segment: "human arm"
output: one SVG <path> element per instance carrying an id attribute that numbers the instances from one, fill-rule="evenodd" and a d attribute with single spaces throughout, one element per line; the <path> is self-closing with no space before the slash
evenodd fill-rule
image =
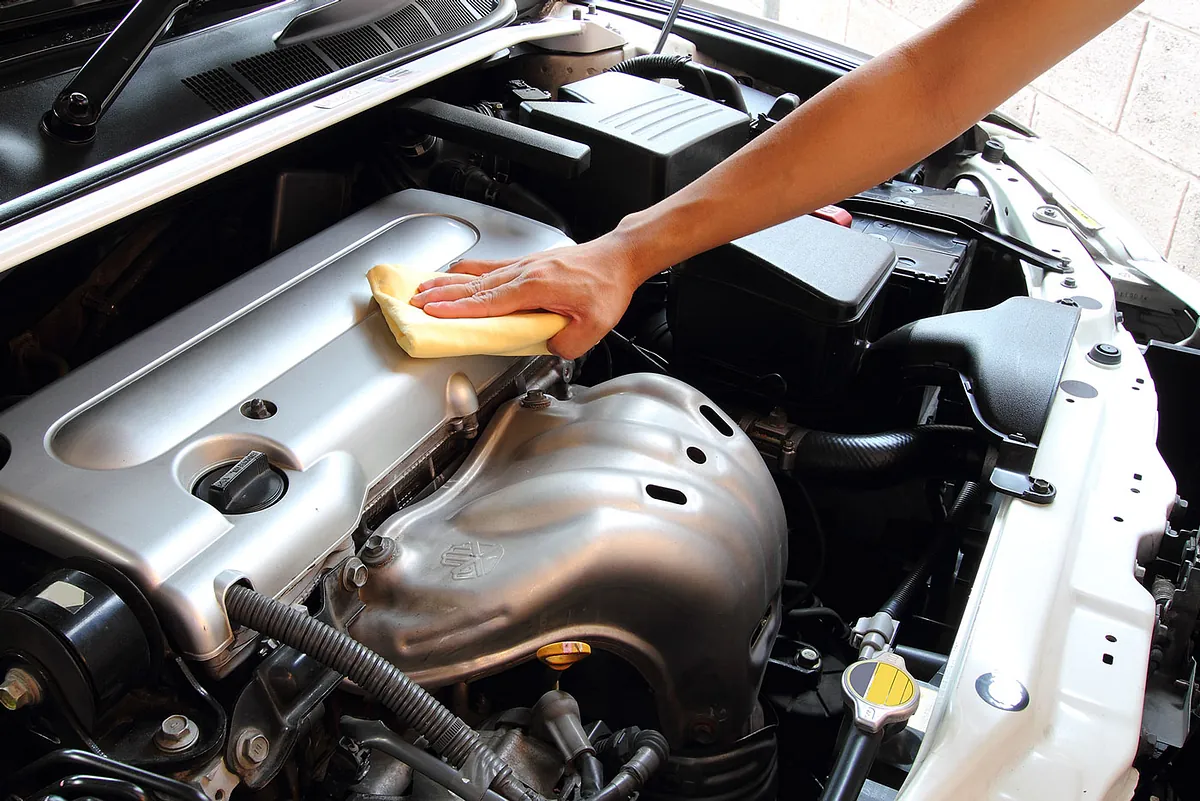
<path id="1" fill-rule="evenodd" d="M 891 177 L 956 137 L 1004 100 L 1135 7 L 1130 0 L 967 0 L 937 23 L 831 84 L 774 127 L 694 182 L 654 206 L 626 217 L 612 232 L 582 245 L 535 254 L 514 262 L 461 261 L 450 274 L 426 282 L 412 301 L 431 315 L 445 317 L 495 316 L 528 309 L 544 309 L 566 315 L 569 324 L 549 345 L 565 358 L 581 355 L 618 321 L 637 286 L 649 277 L 696 254 L 842 199 Z"/>

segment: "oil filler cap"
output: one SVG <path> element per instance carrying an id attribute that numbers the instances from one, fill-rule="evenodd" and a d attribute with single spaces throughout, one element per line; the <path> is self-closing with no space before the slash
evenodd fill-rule
<path id="1" fill-rule="evenodd" d="M 288 484 L 283 473 L 270 464 L 266 454 L 258 451 L 251 451 L 236 463 L 217 466 L 202 476 L 193 489 L 193 494 L 205 501 L 224 514 L 237 515 L 260 511 L 271 506 L 283 497 Z"/>

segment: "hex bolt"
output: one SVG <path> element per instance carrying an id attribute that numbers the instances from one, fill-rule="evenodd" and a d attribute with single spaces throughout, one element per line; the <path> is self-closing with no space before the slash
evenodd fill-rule
<path id="1" fill-rule="evenodd" d="M 243 730 L 238 739 L 237 758 L 240 765 L 244 768 L 249 769 L 261 764 L 266 760 L 270 752 L 270 743 L 267 737 L 258 729 L 251 728 Z"/>
<path id="2" fill-rule="evenodd" d="M 169 753 L 176 753 L 186 750 L 195 744 L 199 738 L 199 732 L 196 724 L 187 717 L 181 714 L 173 714 L 164 719 L 154 737 L 154 743 L 162 751 Z"/>
<path id="3" fill-rule="evenodd" d="M 366 565 L 373 566 L 383 565 L 392 559 L 395 551 L 395 541 L 389 537 L 373 534 L 368 537 L 360 553 L 360 558 Z"/>
<path id="4" fill-rule="evenodd" d="M 346 561 L 341 576 L 343 588 L 349 592 L 354 592 L 363 587 L 367 583 L 368 575 L 368 571 L 366 566 L 360 558 L 356 557 L 352 557 Z"/>
<path id="5" fill-rule="evenodd" d="M 799 651 L 799 656 L 807 662 L 814 663 L 818 661 L 821 655 L 814 648 L 808 647 L 804 647 Z"/>
<path id="6" fill-rule="evenodd" d="M 1045 479 L 1039 478 L 1034 478 L 1031 482 L 1030 491 L 1037 495 L 1048 495 L 1052 493 L 1053 488 L 1050 482 Z"/>
<path id="7" fill-rule="evenodd" d="M 1062 281 L 1062 286 L 1066 288 L 1074 288 L 1077 286 L 1077 282 L 1075 278 L 1071 277 L 1065 277 Z"/>
<path id="8" fill-rule="evenodd" d="M 36 705 L 42 701 L 42 688 L 34 676 L 22 668 L 15 667 L 8 670 L 0 687 L 0 704 L 6 709 L 12 711 L 25 707 Z"/>
<path id="9" fill-rule="evenodd" d="M 551 399 L 542 389 L 532 389 L 525 394 L 520 403 L 523 408 L 534 410 L 545 409 L 551 405 Z"/>

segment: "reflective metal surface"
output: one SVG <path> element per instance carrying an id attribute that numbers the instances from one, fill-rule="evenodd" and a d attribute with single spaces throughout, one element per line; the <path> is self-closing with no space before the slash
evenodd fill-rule
<path id="1" fill-rule="evenodd" d="M 359 595 L 366 605 L 349 632 L 425 685 L 440 685 L 481 675 L 532 657 L 545 644 L 574 639 L 618 653 L 637 668 L 655 691 L 662 731 L 674 742 L 731 742 L 744 733 L 779 618 L 778 603 L 786 560 L 786 527 L 783 507 L 771 477 L 751 441 L 698 391 L 667 376 L 629 375 L 589 389 L 575 388 L 571 400 L 553 400 L 543 409 L 512 401 L 494 417 L 465 463 L 440 491 L 386 520 L 374 533 L 397 540 L 394 557 L 374 568 Z"/>
<path id="2" fill-rule="evenodd" d="M 279 256 L 78 370 L 0 416 L 0 433 L 11 441 L 13 455 L 0 471 L 0 526 L 58 556 L 89 555 L 114 563 L 135 578 L 150 598 L 177 646 L 192 657 L 220 663 L 232 637 L 219 602 L 220 587 L 243 575 L 261 592 L 292 597 L 306 588 L 326 559 L 342 558 L 365 501 L 376 482 L 403 468 L 407 456 L 467 411 L 466 405 L 523 360 L 487 357 L 418 361 L 400 351 L 371 298 L 365 272 L 374 264 L 392 260 L 435 271 L 465 253 L 484 258 L 514 257 L 568 242 L 554 229 L 486 206 L 412 189 L 387 198 Z M 252 449 L 264 451 L 287 478 L 287 492 L 278 503 L 260 512 L 226 517 L 190 492 L 195 479 L 215 465 L 238 460 Z M 239 409 L 253 397 L 271 402 L 274 415 L 245 417 Z"/>

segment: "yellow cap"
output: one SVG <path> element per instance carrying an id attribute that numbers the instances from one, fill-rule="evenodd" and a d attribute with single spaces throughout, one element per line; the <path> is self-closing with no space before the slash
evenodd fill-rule
<path id="1" fill-rule="evenodd" d="M 587 643 L 578 641 L 563 641 L 540 647 L 536 653 L 538 659 L 553 670 L 564 671 L 574 664 L 586 658 L 591 652 L 591 647 Z"/>

